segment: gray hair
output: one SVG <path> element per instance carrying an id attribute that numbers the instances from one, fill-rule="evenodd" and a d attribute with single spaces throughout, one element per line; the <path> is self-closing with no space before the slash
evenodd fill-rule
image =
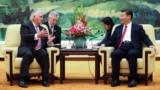
<path id="1" fill-rule="evenodd" d="M 42 14 L 42 11 L 38 9 L 34 9 L 36 10 L 33 10 L 30 16 L 30 20 L 32 21 L 33 17 L 37 15 L 38 12 L 41 12 Z"/>
<path id="2" fill-rule="evenodd" d="M 49 17 L 54 16 L 59 17 L 59 13 L 55 11 L 51 11 L 48 16 Z"/>

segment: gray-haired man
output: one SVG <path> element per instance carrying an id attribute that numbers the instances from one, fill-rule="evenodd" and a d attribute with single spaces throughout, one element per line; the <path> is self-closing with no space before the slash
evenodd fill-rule
<path id="1" fill-rule="evenodd" d="M 47 25 L 47 26 L 49 30 L 49 35 L 50 33 L 49 38 L 49 39 L 47 43 L 48 43 L 48 46 L 53 46 L 55 44 L 61 44 L 61 29 L 57 24 L 59 17 L 59 16 L 58 12 L 54 11 L 51 11 L 48 16 L 48 21 L 43 24 Z M 54 79 L 56 80 L 59 78 L 55 76 L 54 75 Z M 56 61 L 60 60 L 59 59 L 59 56 L 58 55 Z M 59 46 L 58 46 L 59 48 L 61 47 Z"/>
<path id="2" fill-rule="evenodd" d="M 21 41 L 20 45 L 18 49 L 18 57 L 22 57 L 23 58 L 21 63 L 20 72 L 20 79 L 19 86 L 22 87 L 27 87 L 27 81 L 30 76 L 29 75 L 29 67 L 32 61 L 33 61 L 35 57 L 37 61 L 41 68 L 42 74 L 42 85 L 45 86 L 49 86 L 48 77 L 49 79 L 49 61 L 48 54 L 46 50 L 48 38 L 48 34 L 46 30 L 41 26 L 40 26 L 42 22 L 43 18 L 42 12 L 39 10 L 35 10 L 31 13 L 30 17 L 30 21 L 21 25 L 20 32 L 21 37 Z"/>
<path id="3" fill-rule="evenodd" d="M 50 38 L 48 44 L 48 45 L 59 44 L 61 43 L 61 29 L 57 24 L 59 17 L 59 16 L 58 12 L 54 11 L 51 11 L 48 16 L 48 21 L 44 23 L 46 26 L 47 24 L 47 26 L 49 30 L 49 35 L 50 33 L 49 38 Z"/>

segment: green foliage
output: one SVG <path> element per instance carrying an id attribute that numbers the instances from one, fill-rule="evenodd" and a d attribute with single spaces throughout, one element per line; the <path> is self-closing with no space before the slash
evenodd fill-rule
<path id="1" fill-rule="evenodd" d="M 68 28 L 72 26 L 73 24 L 74 23 L 70 20 L 73 20 L 73 14 L 71 13 L 65 13 L 67 14 L 62 14 L 59 19 L 59 25 L 64 28 Z"/>
<path id="2" fill-rule="evenodd" d="M 72 25 L 74 25 L 79 19 L 80 21 L 80 19 L 84 13 L 85 10 L 83 4 L 79 5 L 81 6 L 76 5 L 74 10 L 73 13 Z"/>
<path id="3" fill-rule="evenodd" d="M 66 37 L 66 33 L 68 30 L 64 28 L 62 28 L 61 39 L 64 40 L 71 40 L 71 37 L 67 36 Z"/>
<path id="4" fill-rule="evenodd" d="M 91 36 L 87 36 L 88 39 L 101 39 L 103 38 L 102 34 L 104 33 L 103 27 L 101 24 L 100 18 L 102 18 L 102 16 L 111 16 L 116 25 L 117 24 L 121 23 L 119 19 L 119 14 L 122 9 L 129 9 L 133 10 L 134 13 L 133 22 L 142 24 L 143 23 L 147 23 L 151 24 L 156 27 L 159 27 L 160 25 L 160 17 L 159 8 L 160 0 L 47 0 L 50 1 L 54 1 L 48 4 L 45 4 L 44 0 L 33 0 L 34 4 L 28 7 L 31 9 L 35 8 L 39 8 L 43 10 L 44 11 L 48 11 L 48 9 L 50 10 L 51 8 L 61 12 L 60 18 L 59 21 L 59 25 L 63 28 L 62 33 L 62 38 L 63 40 L 66 39 L 66 35 L 65 34 L 66 30 L 67 30 L 76 23 L 76 22 L 83 14 L 89 10 L 93 10 L 97 9 L 96 10 L 91 16 L 90 13 L 87 13 L 87 19 L 89 27 L 91 27 L 93 30 L 93 35 Z M 5 18 L 8 22 L 8 24 L 19 22 L 22 20 L 27 21 L 30 13 L 28 14 L 23 14 L 20 12 L 24 12 L 25 8 L 28 4 L 28 1 L 30 0 L 0 0 L 0 4 L 2 5 L 0 8 L 0 23 L 4 23 L 3 19 Z M 159 28 L 156 33 L 156 39 L 160 39 Z M 4 18 L 5 14 L 7 14 L 8 17 Z M 35 1 L 39 2 L 37 4 Z M 56 5 L 58 7 L 53 7 Z M 105 13 L 100 13 L 101 11 Z M 73 9 L 73 12 L 69 12 L 72 11 Z M 95 16 L 94 14 L 95 12 Z"/>
<path id="5" fill-rule="evenodd" d="M 104 32 L 104 28 L 102 26 L 101 21 L 95 18 L 89 17 L 88 18 L 88 22 L 89 20 L 88 25 L 89 26 L 93 29 L 92 30 L 93 35 L 87 37 L 88 40 L 91 40 L 102 39 L 102 36 L 101 36 Z"/>
<path id="6" fill-rule="evenodd" d="M 103 29 L 102 26 L 101 21 L 95 18 L 89 17 L 88 18 L 88 26 L 93 27 L 91 28 L 95 30 L 99 30 Z"/>
<path id="7" fill-rule="evenodd" d="M 84 5 L 85 6 L 90 6 L 96 4 L 98 0 L 79 0 L 79 3 Z"/>
<path id="8" fill-rule="evenodd" d="M 155 4 L 158 3 L 160 3 L 160 0 L 146 0 L 147 2 Z M 141 1 L 142 1 L 143 0 L 141 0 Z"/>

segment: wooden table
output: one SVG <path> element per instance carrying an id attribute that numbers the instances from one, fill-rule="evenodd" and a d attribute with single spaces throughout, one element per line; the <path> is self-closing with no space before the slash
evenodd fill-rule
<path id="1" fill-rule="evenodd" d="M 62 84 L 64 79 L 65 79 L 65 63 L 66 59 L 65 61 L 65 56 L 72 55 L 84 55 L 95 56 L 95 83 L 98 84 L 98 80 L 100 76 L 100 65 L 99 67 L 100 63 L 98 52 L 98 49 L 61 49 L 60 52 L 60 84 Z"/>

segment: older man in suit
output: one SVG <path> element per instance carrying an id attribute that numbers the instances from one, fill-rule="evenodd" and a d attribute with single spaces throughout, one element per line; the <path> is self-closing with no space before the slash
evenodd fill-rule
<path id="1" fill-rule="evenodd" d="M 49 37 L 51 38 L 49 42 L 48 41 L 48 46 L 54 46 L 60 48 L 61 42 L 61 27 L 57 25 L 57 21 L 58 23 L 59 16 L 58 12 L 54 11 L 51 11 L 48 16 L 48 21 L 43 23 L 48 27 L 49 31 Z M 54 76 L 54 79 L 56 80 L 59 78 L 56 76 Z M 59 57 L 58 55 L 56 61 L 58 61 Z"/>
<path id="2" fill-rule="evenodd" d="M 137 83 L 136 81 L 137 75 L 137 58 L 142 57 L 142 42 L 143 42 L 148 46 L 155 49 L 155 46 L 154 48 L 153 44 L 149 38 L 146 34 L 142 26 L 134 23 L 132 22 L 133 12 L 130 10 L 126 9 L 121 11 L 120 19 L 122 24 L 116 27 L 114 32 L 112 36 L 110 41 L 105 43 L 106 47 L 107 46 L 113 45 L 115 48 L 111 55 L 112 61 L 111 60 L 112 68 L 112 80 L 111 85 L 112 87 L 117 86 L 120 84 L 119 81 L 120 66 L 120 62 L 122 58 L 127 58 L 129 65 L 130 72 L 129 81 L 128 87 L 135 87 Z"/>
<path id="3" fill-rule="evenodd" d="M 53 38 L 52 39 L 50 43 L 48 43 L 48 45 L 53 46 L 54 44 L 59 45 L 60 45 L 61 41 L 61 27 L 57 25 L 58 19 L 59 19 L 59 15 L 58 12 L 54 11 L 51 11 L 48 16 L 48 21 L 44 23 L 46 26 L 47 24 L 47 26 L 49 30 L 49 35 L 50 33 L 49 37 Z"/>
<path id="4" fill-rule="evenodd" d="M 36 58 L 37 61 L 41 68 L 42 74 L 42 85 L 45 86 L 49 86 L 48 78 L 49 76 L 49 59 L 48 54 L 46 50 L 48 40 L 49 42 L 50 40 L 50 38 L 48 38 L 48 34 L 46 30 L 41 26 L 40 26 L 42 22 L 43 18 L 42 12 L 39 10 L 33 10 L 33 11 L 30 16 L 30 21 L 21 25 L 21 27 L 20 31 L 21 39 L 20 45 L 18 49 L 18 57 L 22 57 L 23 58 L 20 69 L 20 79 L 19 86 L 22 87 L 27 87 L 27 80 L 29 77 L 29 67 L 34 58 Z"/>

